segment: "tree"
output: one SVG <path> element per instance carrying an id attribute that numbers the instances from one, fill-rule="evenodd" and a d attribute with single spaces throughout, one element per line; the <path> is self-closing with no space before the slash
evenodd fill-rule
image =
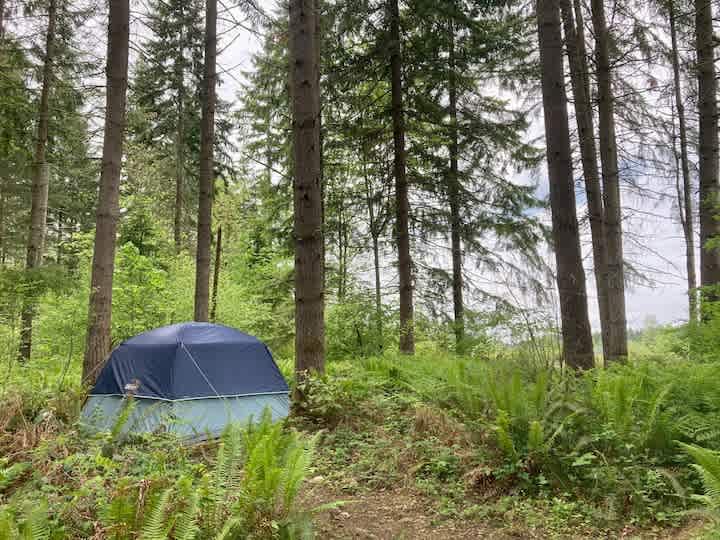
<path id="1" fill-rule="evenodd" d="M 607 254 L 607 270 L 608 316 L 610 325 L 608 353 L 605 358 L 605 362 L 622 361 L 627 360 L 627 330 L 624 285 L 624 265 L 622 241 L 622 217 L 620 195 L 618 155 L 615 127 L 614 101 L 610 60 L 610 34 L 607 26 L 604 7 L 604 0 L 591 0 L 592 17 L 595 39 L 595 54 L 598 80 L 599 140 L 603 189 L 604 220 Z"/>
<path id="2" fill-rule="evenodd" d="M 554 249 L 557 269 L 556 277 L 560 303 L 564 362 L 576 369 L 587 369 L 593 367 L 593 345 L 588 315 L 585 276 L 582 263 L 575 197 L 564 77 L 559 0 L 537 0 L 537 19 L 540 54 L 540 63 L 551 206 Z"/>
<path id="3" fill-rule="evenodd" d="M 403 105 L 402 61 L 401 52 L 400 19 L 398 0 L 388 0 L 387 7 L 389 22 L 392 114 L 393 132 L 396 215 L 395 230 L 398 254 L 398 267 L 400 298 L 400 351 L 406 354 L 414 354 L 414 323 L 412 261 L 410 250 L 408 185 L 406 173 L 405 124 Z"/>
<path id="4" fill-rule="evenodd" d="M 96 228 L 91 275 L 91 287 L 88 317 L 88 328 L 82 378 L 84 384 L 91 384 L 95 379 L 111 347 L 112 290 L 117 224 L 119 212 L 119 192 L 126 118 L 126 103 L 128 80 L 129 30 L 129 0 L 111 0 L 109 4 L 106 105 L 102 165 L 96 217 Z"/>
<path id="5" fill-rule="evenodd" d="M 210 313 L 210 320 L 215 323 L 216 320 L 217 308 L 219 281 L 222 252 L 222 229 L 219 225 L 217 229 L 215 252 L 215 259 L 213 276 L 212 295 Z"/>
<path id="6" fill-rule="evenodd" d="M 320 141 L 320 110 L 318 64 L 317 4 L 312 0 L 289 0 L 289 13 L 290 91 L 291 96 L 294 197 L 295 278 L 295 371 L 300 378 L 312 371 L 320 372 L 324 371 L 324 278 L 322 204 Z"/>
<path id="7" fill-rule="evenodd" d="M 47 227 L 47 215 L 50 174 L 47 159 L 48 130 L 50 113 L 50 96 L 53 79 L 53 64 L 55 60 L 55 39 L 58 9 L 56 0 L 50 0 L 48 8 L 48 19 L 43 67 L 42 85 L 38 111 L 37 135 L 35 148 L 31 203 L 30 222 L 27 245 L 26 271 L 31 272 L 41 265 Z M 25 361 L 30 359 L 32 344 L 32 329 L 35 307 L 30 290 L 27 290 L 22 313 L 20 360 Z M 28 284 L 28 289 L 33 285 Z"/>
<path id="8" fill-rule="evenodd" d="M 720 251 L 716 237 L 720 236 L 720 222 L 716 219 L 718 199 L 718 194 L 720 190 L 719 179 L 717 82 L 716 78 L 712 13 L 712 0 L 695 0 L 695 31 L 697 62 L 699 129 L 699 177 L 700 247 L 701 285 L 705 287 L 720 284 Z"/>
<path id="9" fill-rule="evenodd" d="M 574 0 L 574 9 L 569 0 L 560 0 L 565 36 L 565 41 L 569 64 L 584 181 L 585 186 L 592 242 L 594 269 L 600 317 L 603 352 L 605 358 L 611 358 L 611 325 L 609 316 L 608 275 L 608 261 L 602 192 L 598 167 L 595 134 L 585 42 L 582 8 L 578 0 Z"/>
<path id="10" fill-rule="evenodd" d="M 201 5 L 199 1 L 174 0 L 154 3 L 150 6 L 149 23 L 152 35 L 143 45 L 143 54 L 136 67 L 133 89 L 133 103 L 147 113 L 134 127 L 141 141 L 148 145 L 158 146 L 173 161 L 174 191 L 172 195 L 172 226 L 175 249 L 178 253 L 183 246 L 189 186 L 196 183 L 198 164 L 198 135 L 200 122 L 202 75 L 203 31 L 200 25 L 201 17 Z M 190 173 L 192 182 L 187 181 Z"/>
<path id="11" fill-rule="evenodd" d="M 680 151 L 679 158 L 682 181 L 682 188 L 678 185 L 678 201 L 680 208 L 681 221 L 686 247 L 686 266 L 689 306 L 688 313 L 690 322 L 697 320 L 697 280 L 695 266 L 695 240 L 693 192 L 691 182 L 688 152 L 688 139 L 684 103 L 682 91 L 679 55 L 676 24 L 676 13 L 675 0 L 668 0 L 667 6 L 671 41 L 671 49 L 670 53 L 673 72 L 673 89 L 675 108 L 678 120 Z"/>
<path id="12" fill-rule="evenodd" d="M 456 347 L 460 348 L 464 340 L 465 332 L 463 292 L 463 263 L 461 239 L 461 208 L 458 163 L 458 138 L 457 85 L 455 46 L 455 27 L 454 22 L 451 18 L 448 24 L 449 41 L 448 48 L 448 90 L 449 104 L 448 109 L 450 120 L 449 161 L 448 194 L 450 210 L 452 273 L 453 304 L 454 318 L 454 329 L 456 341 Z"/>
<path id="13" fill-rule="evenodd" d="M 205 62 L 203 86 L 200 155 L 200 185 L 198 205 L 196 263 L 195 299 L 194 316 L 195 321 L 207 321 L 209 308 L 210 266 L 212 234 L 212 208 L 214 192 L 214 147 L 216 92 L 217 20 L 217 0 L 206 0 Z"/>

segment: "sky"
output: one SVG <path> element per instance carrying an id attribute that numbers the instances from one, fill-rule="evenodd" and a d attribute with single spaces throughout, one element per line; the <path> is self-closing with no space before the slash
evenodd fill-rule
<path id="1" fill-rule="evenodd" d="M 632 184 L 626 181 L 621 188 L 623 208 L 624 248 L 627 264 L 636 272 L 626 272 L 630 277 L 626 285 L 626 300 L 628 323 L 630 327 L 639 328 L 651 321 L 666 324 L 677 323 L 687 318 L 687 302 L 685 268 L 685 245 L 674 199 L 674 186 L 667 180 L 642 171 L 632 171 Z M 220 72 L 225 71 L 219 93 L 222 98 L 232 103 L 241 89 L 242 73 L 252 70 L 251 55 L 260 50 L 260 38 L 249 31 L 241 30 L 226 33 L 225 39 L 231 43 L 220 44 L 224 49 L 218 59 Z M 582 219 L 586 212 L 584 191 L 579 180 L 576 188 L 578 211 L 583 231 L 582 243 L 590 305 L 590 318 L 595 330 L 600 330 L 592 265 L 592 257 L 588 222 Z M 539 170 L 519 175 L 517 182 L 535 182 L 540 196 L 547 196 L 548 186 L 546 167 L 542 166 Z M 534 119 L 530 131 L 531 136 L 543 134 L 542 115 L 538 114 Z M 277 13 L 276 2 L 260 0 L 259 5 L 269 13 Z M 649 190 L 653 197 L 639 191 L 638 186 Z M 575 173 L 580 181 L 580 172 L 576 169 Z M 223 24 L 221 20 L 220 27 L 221 36 Z"/>

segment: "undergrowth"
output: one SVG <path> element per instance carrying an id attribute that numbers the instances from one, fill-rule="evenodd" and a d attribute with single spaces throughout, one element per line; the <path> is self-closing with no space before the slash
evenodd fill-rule
<path id="1" fill-rule="evenodd" d="M 699 363 L 675 358 L 664 362 L 654 359 L 638 359 L 627 365 L 593 370 L 580 376 L 544 369 L 527 369 L 513 361 L 491 362 L 434 352 L 409 358 L 396 354 L 331 364 L 327 376 L 307 381 L 303 422 L 333 429 L 321 452 L 323 466 L 333 481 L 349 492 L 409 485 L 435 498 L 440 514 L 457 517 L 473 515 L 487 518 L 491 507 L 504 497 L 528 497 L 552 509 L 542 513 L 549 528 L 552 521 L 612 529 L 629 524 L 673 526 L 682 523 L 697 505 L 702 483 L 683 444 L 693 444 L 720 451 L 720 381 L 715 375 L 720 367 L 716 362 Z"/>
<path id="2" fill-rule="evenodd" d="M 590 537 L 615 534 L 627 526 L 671 528 L 685 521 L 689 513 L 706 506 L 712 528 L 720 521 L 720 383 L 717 360 L 692 361 L 671 353 L 664 360 L 646 344 L 644 354 L 635 354 L 629 364 L 593 370 L 579 376 L 524 363 L 516 356 L 500 351 L 487 360 L 474 353 L 460 356 L 434 349 L 421 351 L 412 358 L 393 354 L 328 362 L 326 376 L 308 378 L 299 389 L 304 398 L 295 408 L 300 414 L 275 425 L 266 418 L 256 425 L 232 426 L 219 441 L 189 446 L 167 435 L 117 437 L 110 433 L 91 436 L 80 433 L 75 425 L 83 397 L 79 390 L 66 386 L 59 392 L 57 376 L 7 386 L 0 411 L 0 540 L 7 538 L 311 538 L 313 514 L 301 503 L 304 479 L 309 475 L 348 497 L 373 490 L 409 489 L 429 499 L 439 519 L 471 519 L 500 524 L 518 521 L 553 536 L 569 529 Z M 284 374 L 290 375 L 292 364 L 287 360 L 280 363 Z"/>
<path id="3" fill-rule="evenodd" d="M 268 413 L 255 423 L 229 426 L 218 442 L 190 447 L 169 436 L 145 436 L 126 441 L 102 434 L 91 439 L 69 427 L 60 435 L 44 437 L 35 448 L 24 453 L 22 461 L 0 463 L 0 534 L 0 539 L 32 538 L 38 539 L 107 538 L 118 540 L 142 539 L 150 540 L 310 538 L 312 533 L 310 514 L 297 506 L 297 498 L 310 466 L 317 437 L 307 437 L 272 421 Z"/>

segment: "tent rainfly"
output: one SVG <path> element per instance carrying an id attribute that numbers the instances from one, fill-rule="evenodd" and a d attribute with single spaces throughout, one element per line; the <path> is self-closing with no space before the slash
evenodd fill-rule
<path id="1" fill-rule="evenodd" d="M 131 394 L 135 403 L 122 431 L 129 433 L 170 431 L 185 439 L 201 440 L 218 436 L 229 423 L 246 421 L 251 417 L 258 419 L 268 407 L 273 419 L 285 418 L 289 412 L 289 389 L 269 350 L 260 340 L 232 328 L 216 324 L 191 322 L 176 324 L 148 331 L 125 341 L 112 351 L 82 410 L 82 423 L 94 430 L 109 430 L 115 425 Z"/>

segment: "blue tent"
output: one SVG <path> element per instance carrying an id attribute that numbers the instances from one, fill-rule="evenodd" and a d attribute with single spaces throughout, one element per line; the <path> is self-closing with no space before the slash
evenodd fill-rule
<path id="1" fill-rule="evenodd" d="M 219 435 L 228 423 L 247 420 L 251 416 L 258 419 L 265 408 L 269 408 L 274 419 L 287 417 L 289 410 L 289 388 L 266 346 L 260 340 L 232 328 L 216 324 L 191 322 L 176 324 L 148 331 L 125 341 L 112 351 L 94 386 L 82 411 L 82 423 L 99 430 L 111 429 L 131 394 L 135 403 L 123 430 L 132 433 L 171 431 L 185 438 L 202 439 Z"/>

